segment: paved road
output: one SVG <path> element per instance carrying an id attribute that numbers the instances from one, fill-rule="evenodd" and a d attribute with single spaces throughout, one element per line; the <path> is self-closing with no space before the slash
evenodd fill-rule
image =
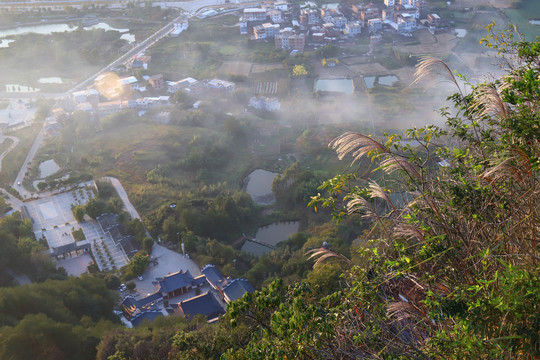
<path id="1" fill-rule="evenodd" d="M 134 206 L 131 203 L 128 197 L 127 193 L 118 179 L 113 177 L 104 177 L 103 179 L 110 181 L 111 183 L 115 188 L 117 192 L 124 204 L 128 213 L 129 213 L 132 218 L 137 218 L 141 220 L 141 218 L 138 213 Z"/>
<path id="2" fill-rule="evenodd" d="M 22 184 L 25 174 L 27 170 L 27 164 L 31 163 L 40 145 L 42 140 L 45 133 L 46 123 L 47 125 L 48 120 L 46 119 L 35 140 L 14 182 L 13 186 L 20 194 L 23 198 L 30 197 L 32 193 L 28 191 L 24 188 Z"/>
<path id="3" fill-rule="evenodd" d="M 170 33 L 174 26 L 174 24 L 185 18 L 184 13 L 167 24 L 143 41 L 137 44 L 130 50 L 126 53 L 79 84 L 70 90 L 66 92 L 66 96 L 76 91 L 84 89 L 92 83 L 100 75 L 126 62 L 128 59 L 137 54 L 144 51 Z"/>

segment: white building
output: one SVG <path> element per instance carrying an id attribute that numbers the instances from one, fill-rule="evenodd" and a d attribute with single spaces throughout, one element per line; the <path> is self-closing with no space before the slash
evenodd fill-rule
<path id="1" fill-rule="evenodd" d="M 388 7 L 393 7 L 395 4 L 395 0 L 384 0 L 384 4 Z"/>
<path id="2" fill-rule="evenodd" d="M 416 5 L 420 2 L 417 0 L 401 0 L 401 5 L 407 5 L 418 6 Z"/>
<path id="3" fill-rule="evenodd" d="M 251 98 L 250 99 L 249 106 L 259 110 L 272 111 L 278 111 L 280 108 L 280 104 L 278 99 L 276 98 L 270 98 L 259 96 L 255 96 Z"/>
<path id="4" fill-rule="evenodd" d="M 243 35 L 247 35 L 248 33 L 248 24 L 247 19 L 246 21 L 244 17 L 241 17 L 239 20 L 240 30 L 240 34 Z"/>
<path id="5" fill-rule="evenodd" d="M 373 19 L 368 20 L 368 29 L 370 33 L 376 33 L 382 31 L 382 29 L 383 23 L 381 19 L 377 18 Z"/>
<path id="6" fill-rule="evenodd" d="M 361 34 L 362 28 L 362 24 L 358 21 L 354 21 L 356 22 L 348 22 L 345 26 L 345 28 L 344 33 L 350 37 L 354 37 L 360 34 Z"/>
<path id="7" fill-rule="evenodd" d="M 130 77 L 118 79 L 118 84 L 123 88 L 129 88 L 134 89 L 134 90 L 138 88 L 137 78 L 133 76 L 130 76 Z"/>
<path id="8" fill-rule="evenodd" d="M 278 1 L 274 3 L 274 9 L 282 11 L 287 11 L 288 9 L 288 3 L 285 1 Z"/>
<path id="9" fill-rule="evenodd" d="M 261 21 L 266 19 L 267 15 L 267 13 L 266 9 L 258 8 L 246 8 L 248 9 L 244 9 L 243 16 L 244 20 L 247 21 Z"/>
<path id="10" fill-rule="evenodd" d="M 340 29 L 344 28 L 347 23 L 347 19 L 343 16 L 336 16 L 332 17 L 330 22 L 337 28 L 341 28 Z"/>
<path id="11" fill-rule="evenodd" d="M 74 104 L 75 105 L 93 101 L 98 101 L 99 99 L 99 94 L 97 90 L 93 89 L 87 89 L 89 90 L 85 90 L 72 93 L 71 97 Z"/>
<path id="12" fill-rule="evenodd" d="M 170 34 L 170 36 L 175 37 L 179 36 L 180 33 L 188 29 L 189 25 L 187 20 L 186 20 L 179 23 L 174 23 L 173 28 L 173 29 Z"/>
<path id="13" fill-rule="evenodd" d="M 176 82 L 167 82 L 168 92 L 170 93 L 174 93 L 178 91 L 179 90 L 188 88 L 197 84 L 198 84 L 198 81 L 193 78 L 190 77 L 183 79 Z"/>
<path id="14" fill-rule="evenodd" d="M 268 10 L 268 15 L 273 23 L 280 23 L 283 21 L 282 16 L 282 14 L 280 10 L 270 10 L 269 12 Z"/>
<path id="15" fill-rule="evenodd" d="M 227 81 L 219 79 L 211 79 L 213 80 L 209 80 L 206 84 L 206 87 L 210 89 L 218 90 L 233 91 L 235 88 L 235 84 L 232 82 Z"/>
<path id="16" fill-rule="evenodd" d="M 398 31 L 403 32 L 409 32 L 415 29 L 416 27 L 416 19 L 412 16 L 410 14 L 404 13 L 399 15 L 398 14 L 397 19 Z"/>

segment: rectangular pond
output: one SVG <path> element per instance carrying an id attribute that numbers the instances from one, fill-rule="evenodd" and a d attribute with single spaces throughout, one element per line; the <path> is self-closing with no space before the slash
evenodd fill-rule
<path id="1" fill-rule="evenodd" d="M 265 254 L 270 253 L 279 242 L 287 240 L 292 235 L 298 232 L 299 226 L 299 221 L 281 221 L 283 222 L 278 222 L 265 226 L 259 228 L 255 237 L 255 241 L 246 240 L 241 250 L 244 252 L 257 256 L 261 256 Z"/>
<path id="2" fill-rule="evenodd" d="M 337 79 L 317 79 L 315 83 L 315 91 L 332 92 L 347 94 L 352 94 L 354 91 L 354 84 L 352 79 L 348 78 L 339 78 Z"/>

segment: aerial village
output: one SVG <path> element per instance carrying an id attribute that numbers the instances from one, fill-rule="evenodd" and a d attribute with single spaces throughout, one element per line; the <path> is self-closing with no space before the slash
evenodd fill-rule
<path id="1" fill-rule="evenodd" d="M 310 2 L 294 7 L 285 1 L 265 2 L 236 11 L 240 34 L 255 42 L 273 42 L 276 49 L 286 51 L 290 56 L 330 44 L 344 48 L 360 36 L 370 38 L 370 49 L 379 42 L 383 34 L 390 34 L 396 39 L 410 39 L 412 32 L 420 28 L 428 29 L 433 34 L 450 30 L 437 14 L 429 14 L 423 11 L 424 2 L 415 0 L 385 0 L 384 5 L 364 4 L 328 4 L 320 6 Z M 151 69 L 152 56 L 140 52 L 98 76 L 85 88 L 77 88 L 58 101 L 52 111 L 54 118 L 46 123 L 48 136 L 56 136 L 68 115 L 76 111 L 88 112 L 96 120 L 120 111 L 132 111 L 142 117 L 152 109 L 153 121 L 167 125 L 172 117 L 169 108 L 176 93 L 188 93 L 192 102 L 189 110 L 197 110 L 201 105 L 232 93 L 240 86 L 231 79 L 166 78 L 160 73 L 140 76 L 139 71 Z M 208 264 L 201 268 L 183 252 L 171 260 L 165 260 L 165 255 L 151 254 L 150 269 L 136 279 L 136 289 L 121 284 L 118 289 L 123 296 L 120 307 L 126 326 L 136 326 L 145 320 L 152 320 L 159 316 L 174 315 L 189 317 L 203 315 L 211 323 L 225 312 L 227 304 L 255 289 L 246 279 L 232 279 L 222 274 L 214 265 Z M 72 206 L 88 202 L 94 195 L 92 188 L 96 184 L 87 184 L 86 189 L 55 195 L 54 207 L 65 216 L 55 224 L 42 222 L 34 225 L 36 237 L 48 241 L 52 257 L 60 259 L 91 251 L 100 271 L 115 270 L 125 266 L 139 249 L 132 235 L 128 235 L 118 221 L 118 215 L 104 213 L 98 216 L 95 221 L 88 221 L 78 225 L 71 213 Z M 272 112 L 281 111 L 278 97 L 266 97 L 261 94 L 276 93 L 275 89 L 263 89 L 257 87 L 248 89 L 251 93 L 247 102 L 243 104 L 245 111 L 259 111 Z M 53 205 L 28 202 L 24 207 L 27 217 L 45 222 L 43 212 L 52 211 Z M 177 37 L 189 28 L 188 18 L 180 18 L 164 36 Z M 79 227 L 86 236 L 87 241 L 75 241 L 70 231 L 59 231 L 68 216 L 70 220 L 66 224 Z M 337 65 L 338 59 L 323 59 L 323 65 L 329 67 Z M 215 9 L 197 15 L 202 18 L 215 14 Z"/>
<path id="2" fill-rule="evenodd" d="M 315 50 L 328 44 L 345 47 L 360 36 L 369 37 L 371 50 L 381 39 L 383 34 L 391 34 L 396 40 L 411 38 L 413 31 L 424 28 L 434 34 L 450 31 L 447 21 L 442 20 L 437 14 L 425 13 L 423 0 L 384 0 L 384 5 L 366 4 L 333 3 L 320 6 L 310 2 L 295 7 L 284 1 L 266 2 L 234 12 L 240 14 L 238 21 L 240 34 L 244 35 L 252 41 L 274 42 L 275 48 L 288 52 L 292 55 L 308 50 Z M 139 70 L 147 70 L 152 57 L 140 52 L 109 72 L 99 75 L 88 88 L 73 92 L 59 103 L 53 113 L 58 120 L 66 114 L 76 110 L 86 111 L 100 117 L 123 110 L 136 110 L 141 117 L 150 108 L 165 108 L 171 104 L 171 96 L 180 90 L 191 95 L 193 109 L 197 109 L 207 99 L 209 103 L 218 94 L 230 94 L 240 86 L 233 81 L 215 78 L 211 79 L 197 79 L 190 77 L 179 79 L 166 79 L 162 74 L 144 75 L 141 80 L 135 76 Z M 263 96 L 269 93 L 276 93 L 276 89 L 263 89 L 259 88 L 249 89 L 252 93 L 248 101 L 245 105 L 246 109 L 274 112 L 281 109 L 279 98 Z M 167 36 L 176 37 L 189 28 L 189 19 L 185 18 L 175 24 Z M 154 117 L 157 122 L 165 123 L 169 121 L 170 113 L 165 110 Z M 338 59 L 323 59 L 323 65 L 329 67 L 336 66 Z M 202 18 L 220 13 L 212 9 L 197 15 Z M 269 87 L 277 87 L 274 83 L 269 83 Z"/>

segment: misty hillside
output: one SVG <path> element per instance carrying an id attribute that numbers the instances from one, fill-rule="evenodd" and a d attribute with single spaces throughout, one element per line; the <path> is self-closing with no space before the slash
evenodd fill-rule
<path id="1" fill-rule="evenodd" d="M 0 359 L 104 359 L 540 359 L 540 190 L 540 6 L 531 0 L 398 0 L 343 2 L 238 2 L 214 0 L 194 0 L 182 2 L 13 2 L 0 5 L 0 254 Z"/>

